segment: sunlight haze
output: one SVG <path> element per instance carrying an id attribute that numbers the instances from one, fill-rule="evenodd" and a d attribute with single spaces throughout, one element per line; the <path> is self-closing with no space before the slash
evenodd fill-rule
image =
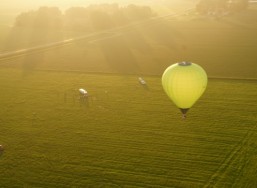
<path id="1" fill-rule="evenodd" d="M 257 26 L 257 1 L 239 0 L 0 0 L 0 184 L 0 188 L 24 187 L 57 188 L 155 188 L 169 188 L 173 187 L 186 188 L 196 187 L 209 188 L 255 188 L 257 184 Z"/>

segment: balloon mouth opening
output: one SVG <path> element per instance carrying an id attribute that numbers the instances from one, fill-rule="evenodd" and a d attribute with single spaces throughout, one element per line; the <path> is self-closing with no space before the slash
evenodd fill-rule
<path id="1" fill-rule="evenodd" d="M 177 64 L 180 66 L 189 66 L 193 63 L 184 61 Z"/>

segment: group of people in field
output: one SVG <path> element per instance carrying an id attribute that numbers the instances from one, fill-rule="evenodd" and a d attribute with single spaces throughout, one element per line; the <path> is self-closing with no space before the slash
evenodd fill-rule
<path id="1" fill-rule="evenodd" d="M 84 89 L 81 88 L 80 90 L 79 88 L 80 98 L 81 103 L 88 104 L 89 102 L 89 96 L 88 92 Z M 146 86 L 146 83 L 144 79 L 140 77 L 139 76 L 138 80 L 141 85 Z M 3 153 L 4 149 L 3 145 L 0 145 L 0 155 Z"/>
<path id="2" fill-rule="evenodd" d="M 88 102 L 89 98 L 89 95 L 87 91 L 85 89 L 81 88 L 79 89 L 80 97 L 80 101 L 83 103 L 88 103 L 89 101 Z M 141 77 L 139 77 L 138 80 L 141 85 L 146 86 L 146 81 Z M 107 93 L 107 91 L 104 92 Z"/>

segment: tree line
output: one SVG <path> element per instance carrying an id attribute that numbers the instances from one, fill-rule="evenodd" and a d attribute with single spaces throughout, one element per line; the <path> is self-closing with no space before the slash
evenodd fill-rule
<path id="1" fill-rule="evenodd" d="M 149 18 L 155 16 L 155 14 L 150 7 L 146 6 L 139 6 L 131 4 L 127 6 L 121 7 L 117 4 L 101 4 L 97 5 L 91 5 L 87 7 L 72 7 L 62 12 L 59 8 L 55 7 L 41 7 L 37 10 L 30 11 L 28 12 L 24 12 L 17 16 L 15 23 L 15 26 L 22 27 L 45 28 L 50 28 L 61 29 L 66 28 L 74 30 L 98 30 L 111 28 L 124 25 L 134 21 L 137 21 Z"/>
<path id="2" fill-rule="evenodd" d="M 206 14 L 213 12 L 217 13 L 217 14 L 226 12 L 229 13 L 233 13 L 238 12 L 244 10 L 248 7 L 249 1 L 250 0 L 200 0 L 196 8 L 199 13 Z"/>

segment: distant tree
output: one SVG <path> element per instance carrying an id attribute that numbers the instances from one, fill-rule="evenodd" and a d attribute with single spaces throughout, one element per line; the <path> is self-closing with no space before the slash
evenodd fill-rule
<path id="1" fill-rule="evenodd" d="M 111 16 L 112 21 L 113 19 L 113 23 L 117 26 L 125 25 L 125 24 L 129 23 L 129 20 L 127 16 L 126 16 L 124 11 L 122 10 L 124 9 L 119 9 L 115 11 L 114 11 L 112 15 Z"/>
<path id="2" fill-rule="evenodd" d="M 89 5 L 87 8 L 93 11 L 97 10 L 100 11 L 107 12 L 105 13 L 111 14 L 116 11 L 120 9 L 119 5 L 116 3 L 108 4 L 110 3 L 105 3 L 105 4 Z"/>
<path id="3" fill-rule="evenodd" d="M 229 3 L 230 3 L 229 8 L 231 11 L 236 12 L 237 12 L 247 9 L 249 4 L 249 0 L 230 0 Z"/>
<path id="4" fill-rule="evenodd" d="M 85 8 L 81 7 L 74 7 L 69 9 L 65 11 L 65 26 L 78 29 L 89 28 L 96 30 L 106 29 L 122 25 L 127 24 L 132 21 L 144 19 L 155 16 L 150 7 L 144 6 L 130 5 L 122 7 L 115 3 L 113 4 L 99 4 L 91 5 Z"/>
<path id="5" fill-rule="evenodd" d="M 56 7 L 41 7 L 36 11 L 32 11 L 24 13 L 21 13 L 21 14 L 17 16 L 15 24 L 15 26 L 24 26 L 28 27 L 45 28 L 61 28 L 62 26 L 62 12 Z"/>
<path id="6" fill-rule="evenodd" d="M 59 8 L 53 7 L 41 7 L 37 10 L 24 13 L 20 14 L 16 19 L 15 26 L 22 26 L 38 28 L 61 28 L 65 27 L 74 30 L 83 30 L 81 31 L 90 30 L 99 30 L 111 28 L 122 25 L 130 23 L 130 22 L 149 18 L 155 15 L 150 7 L 144 6 L 130 5 L 121 7 L 117 4 L 99 4 L 95 5 L 91 5 L 87 7 L 73 7 L 66 10 L 63 15 Z"/>
<path id="7" fill-rule="evenodd" d="M 91 25 L 90 20 L 90 13 L 87 8 L 81 7 L 73 7 L 66 10 L 64 16 L 64 25 L 69 28 L 76 30 L 86 30 L 90 29 Z"/>
<path id="8" fill-rule="evenodd" d="M 124 12 L 127 17 L 129 18 L 127 19 L 136 20 L 140 20 L 149 18 L 154 16 L 154 13 L 152 11 L 150 7 L 146 6 L 137 6 L 133 4 L 128 5 L 125 9 L 124 7 Z"/>
<path id="9" fill-rule="evenodd" d="M 227 9 L 228 5 L 228 0 L 200 0 L 196 7 L 197 11 L 201 13 L 206 13 L 210 11 L 216 11 L 223 10 Z"/>
<path id="10" fill-rule="evenodd" d="M 15 24 L 15 26 L 19 26 L 22 27 L 20 26 L 27 27 L 32 26 L 35 19 L 35 15 L 34 11 L 28 11 L 30 12 L 26 12 L 19 14 L 16 18 L 14 26 Z"/>
<path id="11" fill-rule="evenodd" d="M 113 23 L 109 14 L 103 11 L 97 10 L 95 10 L 91 12 L 90 17 L 93 27 L 97 30 L 106 29 L 110 28 L 114 26 L 114 23 Z"/>
<path id="12" fill-rule="evenodd" d="M 211 12 L 219 12 L 224 11 L 237 12 L 246 9 L 248 6 L 248 1 L 250 0 L 200 0 L 196 7 L 196 10 L 200 13 L 205 14 Z"/>
<path id="13" fill-rule="evenodd" d="M 62 12 L 56 7 L 40 7 L 36 13 L 36 19 L 35 17 L 34 27 L 47 28 L 61 28 L 62 26 Z"/>

